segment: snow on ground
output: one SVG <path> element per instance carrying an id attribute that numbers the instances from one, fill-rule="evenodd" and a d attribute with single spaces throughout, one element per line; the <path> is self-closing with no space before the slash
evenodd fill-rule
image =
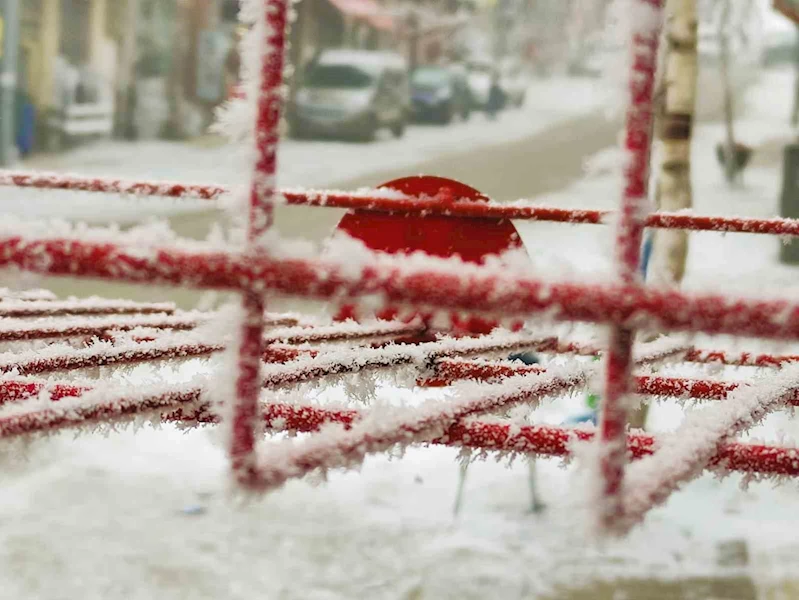
<path id="1" fill-rule="evenodd" d="M 592 79 L 555 77 L 533 81 L 527 95 L 528 101 L 522 109 L 509 111 L 495 122 L 476 112 L 468 122 L 459 122 L 447 127 L 431 126 L 411 126 L 403 139 L 394 139 L 386 132 L 373 144 L 326 141 L 286 141 L 281 144 L 279 160 L 279 184 L 286 187 L 333 187 L 337 183 L 382 170 L 406 166 L 409 171 L 435 157 L 463 152 L 474 146 L 485 147 L 532 136 L 546 128 L 604 107 L 610 97 L 609 92 L 598 89 L 597 81 Z M 217 144 L 210 147 L 191 143 L 147 141 L 134 144 L 110 141 L 93 144 L 66 154 L 34 159 L 24 167 L 86 175 L 138 179 L 246 185 L 249 174 L 244 149 Z M 65 218 L 94 222 L 139 219 L 142 214 L 163 215 L 207 208 L 209 203 L 201 201 L 175 201 L 158 198 L 132 200 L 108 195 L 74 194 L 72 198 L 63 198 L 65 192 L 43 193 L 8 189 L 2 192 L 2 211 L 32 218 Z"/>
<path id="2" fill-rule="evenodd" d="M 587 542 L 576 511 L 573 470 L 560 469 L 558 461 L 539 461 L 539 486 L 549 511 L 537 517 L 527 513 L 527 468 L 519 463 L 508 469 L 489 461 L 470 468 L 463 514 L 454 520 L 452 510 L 458 470 L 453 449 L 411 449 L 402 460 L 370 457 L 360 473 L 335 473 L 320 487 L 308 481 L 292 481 L 282 490 L 242 506 L 228 498 L 226 483 L 226 464 L 213 429 L 182 433 L 170 427 L 147 429 L 116 432 L 108 436 L 62 434 L 30 444 L 27 463 L 18 464 L 7 449 L 3 457 L 4 481 L 0 494 L 0 599 L 33 598 L 171 598 L 368 599 L 537 598 L 559 585 L 579 585 L 594 578 L 650 576 L 664 578 L 716 573 L 716 542 L 745 538 L 752 556 L 751 574 L 760 581 L 789 575 L 792 563 L 780 556 L 793 557 L 797 486 L 794 481 L 775 488 L 765 481 L 741 493 L 736 476 L 720 482 L 707 476 L 687 486 L 623 541 L 600 546 Z M 702 233 L 694 236 L 687 286 L 736 288 L 744 281 L 764 288 L 793 283 L 793 270 L 776 263 L 777 241 L 766 236 Z M 775 215 L 780 177 L 776 169 L 752 169 L 739 190 L 725 188 L 712 148 L 722 134 L 718 125 L 701 125 L 696 131 L 695 195 L 698 214 Z M 609 229 L 605 227 L 523 224 L 523 238 L 536 256 L 562 274 L 567 256 L 577 274 L 608 272 Z M 750 143 L 784 133 L 786 111 L 778 103 L 790 97 L 790 76 L 768 72 L 749 96 L 748 116 L 740 125 L 741 138 Z M 541 201 L 566 206 L 613 207 L 617 201 L 618 179 L 609 171 L 617 162 L 612 148 L 590 162 L 585 181 Z M 797 431 L 785 414 L 777 414 L 752 433 L 774 441 L 785 433 L 796 439 Z M 680 422 L 680 413 L 666 403 L 654 410 L 655 429 L 671 430 Z M 324 183 L 324 163 L 309 170 Z M 375 147 L 412 143 L 383 141 Z M 191 361 L 184 369 L 197 369 L 202 363 Z M 381 388 L 380 395 L 393 394 L 392 388 Z M 478 121 L 465 127 L 485 127 Z M 558 420 L 551 410 L 546 420 Z"/>

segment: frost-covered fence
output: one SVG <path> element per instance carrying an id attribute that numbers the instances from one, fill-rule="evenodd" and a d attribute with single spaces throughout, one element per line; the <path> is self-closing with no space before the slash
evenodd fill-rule
<path id="1" fill-rule="evenodd" d="M 457 199 L 444 203 L 439 197 L 409 196 L 392 190 L 380 189 L 354 191 L 279 189 L 275 196 L 276 203 L 294 206 L 321 207 L 382 212 L 398 215 L 435 215 L 468 218 L 484 218 L 541 221 L 569 224 L 602 224 L 614 222 L 615 212 L 595 209 L 573 209 L 537 204 L 524 200 L 509 203 Z M 47 190 L 64 190 L 116 194 L 134 197 L 153 197 L 217 200 L 231 193 L 232 188 L 215 185 L 188 185 L 164 182 L 127 181 L 114 179 L 88 178 L 72 175 L 0 171 L 0 186 L 20 187 Z M 644 227 L 655 229 L 682 229 L 694 231 L 751 233 L 790 236 L 799 235 L 799 219 L 781 218 L 762 218 L 696 215 L 687 210 L 678 212 L 659 211 L 644 215 Z"/>
<path id="2" fill-rule="evenodd" d="M 91 428 L 144 419 L 194 426 L 218 424 L 228 429 L 227 448 L 235 481 L 248 491 L 266 491 L 310 472 L 358 465 L 370 454 L 413 444 L 442 444 L 492 451 L 567 456 L 578 442 L 592 441 L 602 495 L 597 516 L 605 532 L 625 532 L 680 485 L 707 470 L 799 476 L 799 458 L 794 448 L 733 441 L 770 411 L 799 404 L 798 355 L 738 354 L 701 348 L 668 337 L 634 347 L 634 332 L 644 330 L 753 336 L 791 342 L 799 340 L 799 304 L 792 300 L 690 293 L 641 287 L 636 276 L 643 227 L 798 235 L 799 221 L 646 212 L 654 69 L 661 19 L 660 0 L 628 0 L 639 11 L 633 36 L 624 197 L 618 213 L 539 206 L 523 201 L 511 204 L 459 199 L 443 192 L 418 197 L 384 189 L 357 192 L 278 190 L 274 180 L 286 26 L 286 1 L 247 0 L 244 15 L 253 26 L 246 42 L 250 78 L 243 103 L 255 160 L 246 203 L 237 208 L 246 226 L 246 242 L 198 242 L 131 232 L 5 220 L 0 223 L 0 269 L 132 283 L 234 291 L 244 299 L 232 322 L 230 313 L 182 313 L 170 305 L 100 300 L 60 300 L 45 291 L 0 290 L 0 341 L 9 343 L 0 357 L 0 439 L 41 434 L 68 427 Z M 491 259 L 480 265 L 458 259 L 379 254 L 347 241 L 332 241 L 321 251 L 283 241 L 268 229 L 276 203 L 375 211 L 396 215 L 545 220 L 567 223 L 617 223 L 618 282 L 592 283 L 546 280 L 530 274 L 527 266 Z M 299 317 L 265 312 L 269 294 L 322 298 L 338 306 L 355 303 L 366 310 L 395 307 L 438 316 L 458 311 L 508 324 L 535 316 L 522 331 L 448 337 L 431 322 L 314 323 Z M 402 369 L 418 387 L 447 386 L 447 395 L 416 404 L 378 405 L 281 401 L 281 394 L 295 386 L 331 381 L 346 374 L 373 375 Z M 523 424 L 497 415 L 518 404 L 536 405 L 546 398 L 580 390 L 599 372 L 588 356 L 604 358 L 606 388 L 599 431 Z M 240 189 L 179 183 L 137 182 L 8 172 L 0 173 L 0 185 L 227 202 Z M 81 376 L 86 369 L 220 356 L 229 361 L 218 378 L 200 377 L 185 385 L 155 384 L 136 388 Z M 676 435 L 660 439 L 626 429 L 625 406 L 630 394 L 714 402 L 701 416 L 692 416 Z M 641 365 L 685 362 L 775 369 L 766 386 L 736 381 L 654 375 Z M 550 321 L 581 322 L 611 327 L 611 345 L 552 336 Z M 570 356 L 565 365 L 520 366 L 503 359 L 515 349 Z M 298 431 L 313 435 L 258 447 L 263 431 Z"/>

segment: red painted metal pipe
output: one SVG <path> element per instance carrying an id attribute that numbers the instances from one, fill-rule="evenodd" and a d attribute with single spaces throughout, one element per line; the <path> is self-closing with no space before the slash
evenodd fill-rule
<path id="1" fill-rule="evenodd" d="M 149 314 L 173 314 L 177 308 L 171 303 L 143 303 L 121 300 L 105 300 L 101 301 L 93 300 L 7 300 L 0 303 L 0 318 L 24 318 L 50 316 L 80 315 L 85 316 L 118 315 Z"/>
<path id="2" fill-rule="evenodd" d="M 436 442 L 478 449 L 502 451 L 514 451 L 539 455 L 568 457 L 571 453 L 570 446 L 575 441 L 591 441 L 596 433 L 592 430 L 572 429 L 548 426 L 522 426 L 493 422 L 489 423 L 476 421 L 460 422 L 449 429 L 446 436 Z M 708 463 L 707 467 L 755 474 L 799 477 L 799 454 L 796 449 L 728 441 L 720 443 L 718 450 Z M 637 433 L 626 433 L 626 446 L 628 454 L 634 459 L 639 459 L 653 454 L 658 446 L 657 438 L 652 435 Z"/>
<path id="3" fill-rule="evenodd" d="M 571 444 L 575 441 L 590 442 L 596 433 L 592 430 L 540 425 L 528 426 L 492 421 L 471 420 L 458 422 L 450 427 L 445 435 L 429 443 L 501 452 L 513 451 L 542 456 L 569 457 Z M 726 470 L 767 475 L 799 476 L 799 451 L 791 448 L 735 442 L 726 442 L 721 444 L 717 453 L 709 463 L 708 468 L 722 468 Z M 265 405 L 263 411 L 265 426 L 270 429 L 311 433 L 317 431 L 323 424 L 338 423 L 348 429 L 364 415 L 361 411 L 349 410 L 331 410 L 320 407 L 273 403 Z M 631 458 L 638 459 L 654 454 L 659 442 L 655 436 L 639 432 L 627 433 L 626 445 Z M 208 412 L 199 417 L 198 423 L 214 423 L 218 420 Z"/>
<path id="4" fill-rule="evenodd" d="M 171 391 L 142 398 L 117 397 L 94 404 L 71 406 L 64 408 L 57 405 L 53 408 L 16 414 L 0 418 L 0 438 L 47 431 L 54 431 L 66 428 L 98 423 L 104 423 L 148 413 L 174 410 L 183 405 L 192 405 L 201 398 L 201 390 L 197 389 Z M 66 398 L 66 394 L 59 399 Z"/>
<path id="5" fill-rule="evenodd" d="M 732 391 L 743 385 L 747 382 L 710 380 L 646 375 L 633 377 L 634 393 L 644 395 L 710 400 L 723 400 Z M 490 381 L 523 374 L 540 374 L 547 370 L 540 366 L 521 366 L 482 362 L 466 359 L 455 359 L 443 358 L 436 361 L 435 373 L 432 377 L 420 380 L 419 385 L 426 387 L 443 387 L 460 380 L 471 379 L 481 381 Z M 788 403 L 799 407 L 799 389 Z"/>
<path id="6" fill-rule="evenodd" d="M 452 424 L 445 435 L 432 443 L 499 451 L 515 451 L 546 456 L 569 456 L 572 440 L 590 441 L 594 431 L 546 426 L 521 426 L 498 422 L 473 421 Z M 164 410 L 165 406 L 177 407 L 197 400 L 200 390 L 185 390 L 182 395 L 148 399 L 135 408 L 129 403 L 114 408 L 98 406 L 70 419 L 52 414 L 43 416 L 15 417 L 11 421 L 0 420 L 0 437 L 80 425 L 90 422 L 109 421 L 147 410 Z M 734 442 L 724 442 L 708 467 L 721 467 L 728 470 L 761 474 L 799 476 L 799 453 L 796 449 Z M 262 417 L 266 428 L 304 432 L 315 432 L 326 423 L 339 423 L 349 428 L 363 416 L 364 412 L 353 410 L 331 410 L 320 407 L 289 404 L 271 403 L 263 406 Z M 22 399 L 38 393 L 46 387 L 53 400 L 80 395 L 88 390 L 82 387 L 59 384 L 45 386 L 41 383 L 4 381 L 0 387 L 0 398 L 8 400 Z M 633 459 L 651 455 L 658 446 L 655 436 L 639 433 L 629 433 L 627 437 L 627 447 Z M 195 415 L 193 420 L 198 423 L 217 423 L 219 418 L 206 411 Z M 166 420 L 180 420 L 179 413 L 172 413 Z"/>
<path id="7" fill-rule="evenodd" d="M 592 209 L 572 209 L 519 203 L 505 204 L 490 202 L 458 201 L 443 204 L 436 198 L 400 197 L 396 195 L 381 195 L 377 190 L 372 193 L 338 192 L 319 190 L 280 190 L 277 197 L 290 205 L 323 207 L 393 213 L 399 216 L 424 214 L 473 218 L 526 220 L 572 224 L 603 224 L 614 215 L 611 211 Z M 189 185 L 165 182 L 128 181 L 114 179 L 88 178 L 70 175 L 0 171 L 0 185 L 44 189 L 86 191 L 90 192 L 127 194 L 145 197 L 152 196 L 197 198 L 214 200 L 228 192 L 229 188 L 219 185 Z M 647 215 L 645 222 L 646 228 L 675 229 L 728 233 L 732 232 L 789 236 L 799 235 L 799 220 L 783 218 L 753 218 L 659 212 Z"/>
<path id="8" fill-rule="evenodd" d="M 382 294 L 386 304 L 406 303 L 411 305 L 519 316 L 545 311 L 552 319 L 602 323 L 614 323 L 629 327 L 652 327 L 662 331 L 690 331 L 781 339 L 799 339 L 799 304 L 785 300 L 759 300 L 730 298 L 716 294 L 690 295 L 673 290 L 641 289 L 636 286 L 551 283 L 532 278 L 504 276 L 486 268 L 465 269 L 458 274 L 442 269 L 423 270 L 391 265 L 362 267 L 358 276 L 349 268 L 330 262 L 293 259 L 279 260 L 261 256 L 160 249 L 148 256 L 113 244 L 82 242 L 74 240 L 26 240 L 17 237 L 0 239 L 0 267 L 17 266 L 28 271 L 57 275 L 81 276 L 145 284 L 178 284 L 205 289 L 275 291 L 286 294 L 320 298 L 352 298 L 358 296 Z"/>
<path id="9" fill-rule="evenodd" d="M 266 0 L 262 15 L 264 36 L 256 101 L 255 143 L 256 159 L 250 185 L 250 197 L 248 223 L 248 251 L 255 254 L 261 250 L 260 237 L 272 226 L 273 208 L 276 196 L 275 183 L 281 113 L 284 58 L 289 0 Z M 264 295 L 254 290 L 245 290 L 242 296 L 242 321 L 240 327 L 238 360 L 229 452 L 233 474 L 238 483 L 247 488 L 252 487 L 256 476 L 256 459 L 255 448 L 260 432 L 260 368 L 264 345 L 263 341 L 265 300 Z"/>
<path id="10" fill-rule="evenodd" d="M 151 315 L 141 316 L 122 316 L 118 318 L 104 317 L 92 319 L 81 316 L 73 319 L 61 317 L 43 321 L 25 321 L 10 318 L 6 321 L 0 322 L 0 341 L 24 341 L 87 336 L 94 337 L 103 337 L 107 332 L 122 331 L 129 331 L 140 328 L 179 331 L 192 330 L 203 321 L 193 316 Z"/>
<path id="11" fill-rule="evenodd" d="M 684 359 L 686 362 L 690 362 L 710 364 L 721 364 L 731 366 L 769 367 L 776 368 L 788 363 L 799 362 L 799 355 L 787 355 L 755 354 L 744 352 L 739 354 L 722 351 L 692 349 L 686 355 Z"/>
<path id="12" fill-rule="evenodd" d="M 638 0 L 637 5 L 649 4 L 656 13 L 657 26 L 650 31 L 633 31 L 630 49 L 632 56 L 629 78 L 629 106 L 627 110 L 624 145 L 627 159 L 624 174 L 624 190 L 621 201 L 616 234 L 615 255 L 618 273 L 621 283 L 634 288 L 640 285 L 639 267 L 643 234 L 649 209 L 648 203 L 649 161 L 653 135 L 654 105 L 658 51 L 663 20 L 663 4 L 657 0 Z M 625 441 L 629 403 L 627 398 L 631 391 L 632 351 L 636 330 L 628 324 L 619 323 L 611 327 L 607 354 L 603 400 L 599 409 L 598 439 L 600 443 L 597 447 L 600 493 L 596 503 L 597 523 L 602 530 L 609 532 L 617 529 L 624 515 L 623 496 L 624 473 L 627 456 Z"/>

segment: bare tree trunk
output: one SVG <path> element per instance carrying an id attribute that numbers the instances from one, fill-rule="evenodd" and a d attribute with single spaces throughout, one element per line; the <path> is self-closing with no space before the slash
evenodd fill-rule
<path id="1" fill-rule="evenodd" d="M 656 192 L 658 208 L 665 211 L 677 211 L 690 208 L 692 204 L 691 171 L 691 138 L 695 108 L 698 67 L 697 56 L 697 23 L 696 0 L 669 0 L 669 22 L 667 28 L 667 52 L 665 68 L 665 92 L 662 112 L 658 129 L 661 155 Z M 685 271 L 688 252 L 688 232 L 680 230 L 661 230 L 656 231 L 650 272 L 653 283 L 661 285 L 677 285 L 682 281 Z"/>

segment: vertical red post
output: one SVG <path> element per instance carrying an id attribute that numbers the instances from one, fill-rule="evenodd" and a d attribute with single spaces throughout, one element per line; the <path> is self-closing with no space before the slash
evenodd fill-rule
<path id="1" fill-rule="evenodd" d="M 628 162 L 625 166 L 625 186 L 620 208 L 616 235 L 615 258 L 621 280 L 627 285 L 640 285 L 639 264 L 643 231 L 647 215 L 649 167 L 653 120 L 653 103 L 659 42 L 662 25 L 663 0 L 630 0 L 646 9 L 651 9 L 656 20 L 651 29 L 640 23 L 633 23 L 631 51 L 632 57 L 629 86 L 630 100 L 626 121 L 625 148 Z M 627 328 L 612 327 L 610 335 L 605 377 L 605 387 L 600 410 L 599 435 L 599 473 L 601 486 L 599 500 L 599 527 L 603 532 L 618 531 L 624 518 L 622 493 L 627 452 L 625 433 L 628 415 L 626 399 L 630 391 L 631 380 L 632 350 L 635 332 Z"/>
<path id="2" fill-rule="evenodd" d="M 257 111 L 254 135 L 257 155 L 251 182 L 248 233 L 251 252 L 259 252 L 258 238 L 271 226 L 277 162 L 277 150 L 282 98 L 283 71 L 286 37 L 288 0 L 265 0 L 264 28 L 264 45 L 257 99 Z M 243 320 L 240 340 L 235 402 L 232 412 L 232 427 L 229 450 L 234 477 L 244 487 L 254 487 L 257 477 L 255 449 L 261 427 L 259 403 L 260 381 L 260 358 L 262 354 L 265 304 L 263 296 L 255 291 L 243 294 Z"/>

